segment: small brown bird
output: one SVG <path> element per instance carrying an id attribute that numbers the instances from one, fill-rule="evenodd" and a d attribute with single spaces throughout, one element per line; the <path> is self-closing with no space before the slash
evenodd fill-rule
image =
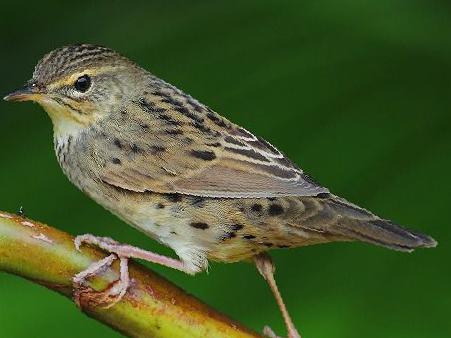
<path id="1" fill-rule="evenodd" d="M 285 320 L 289 337 L 300 337 L 286 309 L 273 277 L 274 268 L 266 252 L 271 249 L 296 247 L 335 241 L 361 241 L 408 252 L 416 248 L 437 246 L 431 237 L 404 229 L 334 195 L 313 180 L 267 141 L 234 124 L 175 87 L 167 83 L 110 49 L 93 45 L 83 44 L 63 47 L 46 54 L 36 66 L 32 79 L 22 88 L 4 97 L 9 101 L 36 101 L 47 111 L 54 125 L 54 146 L 59 164 L 72 183 L 104 207 L 137 229 L 174 250 L 181 260 L 174 259 L 89 234 L 77 237 L 76 246 L 86 243 L 97 245 L 112 254 L 74 277 L 77 286 L 105 265 L 117 258 L 121 261 L 121 278 L 111 292 L 116 302 L 125 294 L 129 281 L 127 266 L 129 258 L 139 258 L 193 274 L 207 269 L 208 260 L 231 262 L 252 259 L 272 290 Z M 267 334 L 275 335 L 267 328 Z"/>

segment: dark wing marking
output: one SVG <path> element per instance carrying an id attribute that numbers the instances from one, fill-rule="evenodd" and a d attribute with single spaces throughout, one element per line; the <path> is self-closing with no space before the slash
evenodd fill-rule
<path id="1" fill-rule="evenodd" d="M 99 178 L 110 184 L 136 192 L 151 191 L 165 193 L 180 193 L 201 196 L 235 198 L 253 197 L 300 196 L 314 196 L 329 191 L 313 181 L 271 144 L 225 119 L 168 84 L 164 89 L 158 91 L 158 95 L 149 95 L 129 106 L 126 114 L 117 114 L 112 119 L 124 120 L 109 124 L 112 139 L 120 141 L 122 145 L 133 144 L 143 151 L 138 153 L 127 152 L 127 146 L 113 148 L 117 154 L 97 152 L 97 162 L 102 164 L 99 171 Z M 108 144 L 99 145 L 95 149 L 111 149 Z M 98 138 L 98 142 L 115 142 L 107 138 Z M 112 158 L 120 158 L 120 164 L 113 162 Z M 175 126 L 179 129 L 178 133 L 170 132 Z M 142 125 L 149 126 L 144 131 Z M 143 108 L 148 110 L 143 115 Z M 150 149 L 160 149 L 156 152 Z M 141 134 L 136 134 L 139 129 Z"/>

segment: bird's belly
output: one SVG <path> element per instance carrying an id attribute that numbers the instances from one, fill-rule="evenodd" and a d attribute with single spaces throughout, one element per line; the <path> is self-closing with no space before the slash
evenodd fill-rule
<path id="1" fill-rule="evenodd" d="M 191 238 L 190 229 L 186 226 L 187 220 L 173 215 L 169 209 L 162 208 L 155 196 L 149 196 L 148 198 L 135 200 L 129 197 L 123 198 L 114 203 L 107 203 L 101 202 L 106 208 L 130 225 L 152 238 L 172 248 L 176 243 L 185 241 L 189 238 Z"/>
<path id="2" fill-rule="evenodd" d="M 132 192 L 97 183 L 96 187 L 93 183 L 83 189 L 88 195 L 127 223 L 159 242 L 173 249 L 179 257 L 186 261 L 195 261 L 208 258 L 212 260 L 226 262 L 234 262 L 249 258 L 261 252 L 276 248 L 283 248 L 314 244 L 304 232 L 286 225 L 296 216 L 298 212 L 289 212 L 278 215 L 271 214 L 271 206 L 276 204 L 285 210 L 289 210 L 291 200 L 205 198 L 180 194 L 164 194 L 148 192 Z"/>
<path id="3" fill-rule="evenodd" d="M 250 257 L 268 248 L 254 241 L 243 239 L 243 235 L 252 233 L 252 227 L 238 214 L 229 212 L 229 206 L 224 208 L 219 200 L 205 199 L 200 203 L 201 198 L 183 195 L 148 193 L 136 193 L 129 192 L 115 195 L 114 199 L 104 198 L 113 194 L 109 193 L 102 196 L 90 194 L 92 198 L 123 220 L 146 235 L 171 248 L 182 258 L 201 254 L 213 260 L 228 262 L 237 261 Z M 240 228 L 242 224 L 246 224 L 245 229 Z"/>

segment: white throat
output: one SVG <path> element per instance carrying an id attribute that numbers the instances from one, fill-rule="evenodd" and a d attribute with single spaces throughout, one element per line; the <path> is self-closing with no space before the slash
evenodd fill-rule
<path id="1" fill-rule="evenodd" d="M 77 120 L 74 115 L 67 111 L 67 108 L 63 107 L 59 104 L 50 99 L 45 99 L 38 102 L 44 109 L 48 114 L 52 121 L 53 125 L 54 135 L 55 139 L 60 139 L 62 140 L 67 139 L 70 137 L 77 138 L 80 133 L 84 130 L 85 126 L 81 120 Z"/>

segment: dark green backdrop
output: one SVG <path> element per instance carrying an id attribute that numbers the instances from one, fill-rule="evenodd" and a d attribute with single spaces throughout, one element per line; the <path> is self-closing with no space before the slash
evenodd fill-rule
<path id="1" fill-rule="evenodd" d="M 450 337 L 451 236 L 449 231 L 451 146 L 451 7 L 449 1 L 378 0 L 372 1 L 254 1 L 71 1 L 62 5 L 60 1 L 2 1 L 0 32 L 2 48 L 0 56 L 0 92 L 4 93 L 20 85 L 31 76 L 34 65 L 43 54 L 60 45 L 76 42 L 98 43 L 116 49 L 241 125 L 268 139 L 331 190 L 385 217 L 433 235 L 441 243 L 436 249 L 404 254 L 362 244 L 341 243 L 274 252 L 279 283 L 295 321 L 306 338 L 339 337 Z M 89 232 L 108 236 L 167 254 L 172 253 L 133 230 L 87 198 L 67 181 L 54 159 L 50 120 L 38 105 L 0 102 L 0 210 L 14 211 L 23 205 L 28 215 L 74 234 Z M 120 337 L 116 333 L 81 314 L 69 301 L 40 287 L 10 275 L 0 274 L 0 337 Z M 255 329 L 269 323 L 277 332 L 284 333 L 283 323 L 268 289 L 251 264 L 240 263 L 231 265 L 213 264 L 210 273 L 192 277 L 157 266 L 153 268 L 215 307 Z"/>

